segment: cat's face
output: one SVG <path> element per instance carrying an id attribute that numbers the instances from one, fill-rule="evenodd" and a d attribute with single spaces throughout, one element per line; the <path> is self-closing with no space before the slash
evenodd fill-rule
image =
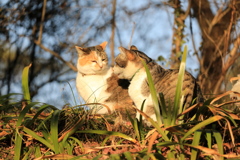
<path id="1" fill-rule="evenodd" d="M 143 65 L 142 61 L 144 61 L 147 63 L 152 60 L 147 55 L 140 51 L 134 46 L 131 46 L 131 49 L 129 50 L 123 47 L 119 47 L 120 54 L 115 58 L 115 65 L 113 68 L 114 73 L 118 75 L 119 78 L 122 78 L 131 80 L 134 75 L 137 71 L 143 67 Z"/>
<path id="2" fill-rule="evenodd" d="M 78 71 L 85 75 L 98 74 L 105 72 L 108 67 L 108 58 L 106 52 L 104 51 L 107 44 L 107 42 L 104 42 L 99 45 L 91 47 L 84 48 L 76 46 L 75 47 L 78 53 L 78 57 L 77 66 Z"/>

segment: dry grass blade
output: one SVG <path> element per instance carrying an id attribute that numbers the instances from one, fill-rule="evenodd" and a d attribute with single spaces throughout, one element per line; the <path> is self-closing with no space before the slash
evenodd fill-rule
<path id="1" fill-rule="evenodd" d="M 220 107 L 228 104 L 232 104 L 240 102 L 240 100 L 233 100 L 235 101 L 231 101 L 225 102 L 214 106 L 216 107 Z M 238 94 L 236 95 L 240 96 L 240 94 L 236 92 L 233 94 Z"/>
<path id="2" fill-rule="evenodd" d="M 235 114 L 232 113 L 227 111 L 224 109 L 220 108 L 217 106 L 218 107 L 212 106 L 214 107 L 209 107 L 209 108 L 214 115 L 218 114 L 223 116 L 228 117 L 228 116 L 232 118 L 232 119 L 239 120 L 240 120 L 240 117 Z"/>
<path id="3" fill-rule="evenodd" d="M 108 135 L 120 137 L 130 141 L 137 144 L 139 143 L 138 141 L 122 133 L 118 132 L 109 131 L 101 130 L 81 130 L 83 131 L 78 131 L 75 133 L 91 133 L 104 135 Z"/>
<path id="4" fill-rule="evenodd" d="M 181 125 L 178 126 L 171 126 L 164 128 L 164 129 L 169 131 L 173 133 L 180 134 L 178 135 L 183 135 L 187 132 L 183 131 L 183 127 L 182 129 Z"/>
<path id="5" fill-rule="evenodd" d="M 233 146 L 235 146 L 235 137 L 234 139 L 232 128 L 230 122 L 226 119 L 225 119 L 227 123 L 226 125 L 228 126 L 228 130 L 230 134 L 232 141 Z"/>
<path id="6" fill-rule="evenodd" d="M 111 110 L 107 105 L 100 103 L 88 103 L 84 105 L 101 105 L 107 108 L 108 112 L 108 114 L 111 114 Z"/>
<path id="7" fill-rule="evenodd" d="M 61 137 L 58 138 L 58 142 L 62 141 L 65 137 L 65 140 L 67 136 L 68 137 L 74 133 L 77 129 L 80 124 L 83 124 L 81 123 L 83 119 L 81 118 L 73 125 L 75 126 L 73 126 L 68 130 L 64 132 L 61 136 Z"/>
<path id="8" fill-rule="evenodd" d="M 189 112 L 195 108 L 196 108 L 202 105 L 201 103 L 196 103 L 198 104 L 195 104 L 185 110 L 176 117 L 178 118 L 183 115 Z"/>
<path id="9" fill-rule="evenodd" d="M 236 80 L 239 80 L 240 78 L 240 77 L 232 77 L 232 79 L 231 77 L 229 81 L 231 82 L 231 83 Z"/>
<path id="10" fill-rule="evenodd" d="M 35 160 L 48 159 L 70 159 L 75 157 L 76 156 L 65 154 L 53 154 L 55 155 L 50 155 L 42 156 L 38 158 L 33 159 Z"/>
<path id="11" fill-rule="evenodd" d="M 212 104 L 223 97 L 228 95 L 234 92 L 232 91 L 228 91 L 224 93 L 219 95 L 215 98 L 212 100 L 210 104 Z"/>
<path id="12" fill-rule="evenodd" d="M 155 127 L 154 129 L 150 130 L 147 134 L 145 138 L 147 139 L 148 138 L 155 132 L 157 131 Z"/>
<path id="13" fill-rule="evenodd" d="M 152 147 L 159 134 L 158 132 L 154 132 L 151 137 L 148 144 L 148 153 L 151 153 Z"/>
<path id="14" fill-rule="evenodd" d="M 227 158 L 240 158 L 240 156 L 236 154 L 227 154 L 223 155 L 218 153 L 216 150 L 201 146 L 195 146 L 187 144 L 184 144 L 184 145 L 194 148 L 198 149 L 204 152 L 208 155 L 216 155 L 221 156 Z"/>
<path id="15" fill-rule="evenodd" d="M 134 145 L 108 145 L 110 146 L 105 146 L 99 147 L 101 146 L 94 146 L 90 147 L 86 146 L 88 147 L 85 146 L 83 152 L 83 154 L 88 154 L 92 152 L 98 152 L 102 151 L 105 152 L 103 150 L 107 149 L 107 150 L 111 149 L 115 149 L 119 147 L 120 148 L 132 147 Z"/>

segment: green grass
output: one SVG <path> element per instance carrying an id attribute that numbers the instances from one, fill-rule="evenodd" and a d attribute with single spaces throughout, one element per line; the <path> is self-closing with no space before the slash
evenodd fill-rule
<path id="1" fill-rule="evenodd" d="M 31 66 L 24 67 L 22 80 L 23 92 L 23 101 L 18 101 L 13 98 L 16 94 L 12 94 L 0 96 L 0 125 L 0 150 L 2 158 L 15 160 L 40 158 L 45 159 L 99 159 L 125 159 L 129 160 L 138 159 L 192 159 L 211 159 L 217 155 L 219 159 L 230 158 L 240 158 L 236 153 L 240 151 L 239 144 L 235 143 L 240 141 L 240 129 L 238 125 L 240 120 L 237 115 L 239 112 L 224 109 L 224 107 L 232 103 L 222 102 L 222 98 L 227 95 L 221 95 L 211 99 L 206 100 L 201 107 L 199 105 L 193 106 L 198 109 L 191 119 L 187 122 L 181 121 L 182 117 L 188 112 L 181 107 L 181 89 L 182 77 L 184 74 L 185 60 L 184 57 L 179 74 L 178 83 L 179 88 L 177 88 L 175 101 L 170 112 L 165 109 L 166 107 L 164 97 L 161 93 L 156 93 L 150 74 L 147 68 L 148 79 L 153 97 L 157 121 L 156 123 L 140 110 L 138 110 L 152 125 L 152 127 L 146 127 L 142 120 L 138 120 L 129 116 L 130 125 L 121 125 L 115 126 L 113 121 L 116 115 L 109 115 L 104 117 L 100 115 L 91 115 L 91 111 L 86 111 L 79 105 L 67 107 L 61 110 L 54 106 L 37 102 L 32 102 L 29 91 L 28 80 L 28 71 Z M 184 49 L 184 55 L 188 51 Z M 228 148 L 223 146 L 229 144 Z"/>

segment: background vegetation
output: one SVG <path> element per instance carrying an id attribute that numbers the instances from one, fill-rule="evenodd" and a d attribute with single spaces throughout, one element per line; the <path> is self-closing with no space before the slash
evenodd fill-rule
<path id="1" fill-rule="evenodd" d="M 126 2 L 122 0 L 116 0 L 68 1 L 64 0 L 56 1 L 38 0 L 34 1 L 16 0 L 12 1 L 8 0 L 0 1 L 1 26 L 0 31 L 0 46 L 1 50 L 0 59 L 1 68 L 0 73 L 0 81 L 1 95 L 21 91 L 20 78 L 23 67 L 32 63 L 29 80 L 31 95 L 35 100 L 42 100 L 51 104 L 61 105 L 51 99 L 61 98 L 65 94 L 62 90 L 64 82 L 69 81 L 75 78 L 76 72 L 75 62 L 77 57 L 74 45 L 85 46 L 95 45 L 107 40 L 109 44 L 107 51 L 112 60 L 117 53 L 118 55 L 117 47 L 122 45 L 126 47 L 131 44 L 135 45 L 150 56 L 156 59 L 163 60 L 164 67 L 171 68 L 179 68 L 182 46 L 184 43 L 188 45 L 189 49 L 187 68 L 198 80 L 205 95 L 218 94 L 230 88 L 229 78 L 239 74 L 239 11 L 240 3 L 236 0 L 197 0 L 141 1 L 137 1 Z M 55 96 L 45 96 L 47 92 Z"/>
<path id="2" fill-rule="evenodd" d="M 225 92 L 231 87 L 230 78 L 239 74 L 239 49 L 240 40 L 239 23 L 240 2 L 236 0 L 202 0 L 136 1 L 126 2 L 122 0 L 93 0 L 89 1 L 43 0 L 5 0 L 0 2 L 0 90 L 0 140 L 1 146 L 0 151 L 3 159 L 38 159 L 45 158 L 68 159 L 136 159 L 175 159 L 211 159 L 238 158 L 240 141 L 239 120 L 239 110 L 232 101 L 227 100 L 230 92 Z M 89 46 L 98 44 L 106 40 L 109 41 L 108 53 L 111 58 L 111 66 L 118 46 L 126 46 L 133 44 L 168 68 L 178 68 L 186 63 L 187 69 L 197 78 L 206 98 L 206 103 L 194 105 L 187 111 L 178 110 L 178 99 L 181 94 L 179 89 L 173 111 L 177 114 L 172 115 L 166 111 L 156 114 L 164 119 L 158 118 L 158 124 L 152 121 L 146 117 L 153 127 L 146 127 L 139 121 L 130 118 L 131 124 L 115 126 L 110 117 L 94 116 L 84 110 L 79 103 L 75 101 L 70 105 L 60 101 L 65 95 L 68 103 L 70 98 L 76 96 L 71 90 L 66 94 L 61 90 L 63 82 L 69 82 L 74 90 L 74 81 L 76 74 L 75 62 L 77 57 L 74 49 L 74 45 L 83 46 Z M 185 121 L 181 120 L 192 109 L 201 107 L 191 118 Z M 164 98 L 160 95 L 156 95 L 156 108 L 160 104 L 164 108 Z M 186 43 L 189 47 L 187 63 L 183 56 L 183 47 Z M 35 102 L 39 100 L 43 102 L 48 102 L 51 104 Z"/>

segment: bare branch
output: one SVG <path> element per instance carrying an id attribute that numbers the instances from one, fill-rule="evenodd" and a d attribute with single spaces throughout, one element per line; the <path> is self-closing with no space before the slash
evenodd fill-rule
<path id="1" fill-rule="evenodd" d="M 47 0 L 44 0 L 43 2 L 43 6 L 42 11 L 41 20 L 39 32 L 38 43 L 41 44 L 43 29 L 43 25 L 46 11 L 46 4 Z"/>
<path id="2" fill-rule="evenodd" d="M 132 35 L 131 33 L 130 41 L 128 47 L 130 50 L 130 46 L 132 45 L 132 40 L 134 33 L 136 25 L 135 21 L 133 24 Z"/>
<path id="3" fill-rule="evenodd" d="M 191 8 L 191 1 L 193 0 L 188 0 L 188 6 L 187 10 L 186 10 L 184 15 L 182 15 L 182 18 L 181 16 L 182 20 L 185 20 L 189 15 Z"/>
<path id="4" fill-rule="evenodd" d="M 240 36 L 235 40 L 234 45 L 228 56 L 228 58 L 226 62 L 223 67 L 222 72 L 225 73 L 226 73 L 229 68 L 231 67 L 238 57 L 240 57 L 239 51 L 237 50 L 239 50 L 240 42 Z"/>
<path id="5" fill-rule="evenodd" d="M 115 65 L 114 64 L 114 44 L 115 30 L 116 27 L 115 24 L 116 26 L 115 21 L 116 6 L 116 0 L 113 0 L 112 3 L 112 13 L 111 11 L 112 15 L 112 19 L 111 24 L 112 31 L 110 41 L 111 58 L 111 66 Z"/>
<path id="6" fill-rule="evenodd" d="M 47 48 L 43 45 L 39 43 L 37 42 L 39 41 L 34 40 L 35 45 L 36 44 L 41 48 L 46 51 L 50 53 L 64 63 L 72 69 L 72 70 L 77 72 L 77 68 L 71 63 L 66 61 L 57 53 Z"/>

